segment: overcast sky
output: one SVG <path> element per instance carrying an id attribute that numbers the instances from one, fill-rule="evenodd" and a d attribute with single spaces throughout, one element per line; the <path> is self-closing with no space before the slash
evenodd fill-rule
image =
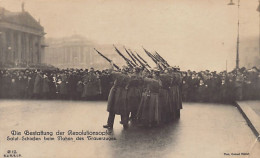
<path id="1" fill-rule="evenodd" d="M 237 6 L 227 6 L 228 0 L 141 0 L 43 0 L 0 0 L 0 5 L 11 11 L 21 11 L 21 2 L 25 1 L 25 9 L 29 12 L 37 19 L 41 18 L 41 24 L 45 27 L 46 37 L 58 37 L 69 36 L 75 33 L 83 35 L 89 39 L 102 44 L 122 44 L 132 48 L 138 50 L 143 46 L 149 50 L 156 50 L 173 65 L 178 65 L 185 70 L 189 69 L 198 70 L 208 69 L 213 70 L 224 70 L 226 66 L 226 59 L 228 62 L 228 69 L 235 67 L 235 55 L 237 31 Z M 258 4 L 258 0 L 240 0 L 240 19 L 241 23 L 240 36 L 241 40 L 253 37 L 258 37 L 259 29 L 259 14 L 256 10 Z M 236 4 L 238 0 L 233 0 Z"/>

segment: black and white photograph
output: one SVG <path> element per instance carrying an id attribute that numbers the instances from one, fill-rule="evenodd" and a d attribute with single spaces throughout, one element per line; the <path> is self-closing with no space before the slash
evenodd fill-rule
<path id="1" fill-rule="evenodd" d="M 112 0 L 0 0 L 0 157 L 7 158 L 13 157 L 30 158 L 230 158 L 260 158 L 260 152 L 260 0 Z"/>

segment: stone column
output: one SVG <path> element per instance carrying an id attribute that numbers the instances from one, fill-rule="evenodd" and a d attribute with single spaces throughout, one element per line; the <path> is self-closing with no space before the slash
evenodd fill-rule
<path id="1" fill-rule="evenodd" d="M 17 53 L 18 57 L 17 55 L 18 62 L 21 62 L 22 60 L 22 43 L 21 32 L 17 32 Z"/>
<path id="2" fill-rule="evenodd" d="M 8 44 L 9 42 L 8 47 L 8 59 L 10 62 L 14 62 L 14 53 L 15 49 L 14 40 L 14 34 L 12 30 L 10 30 L 9 33 L 9 39 Z"/>
<path id="3" fill-rule="evenodd" d="M 26 33 L 24 34 L 25 38 L 25 48 L 24 57 L 27 64 L 29 63 L 30 59 L 29 55 L 30 51 L 30 46 L 29 35 Z"/>
<path id="4" fill-rule="evenodd" d="M 74 51 L 75 53 L 75 48 L 73 47 L 71 52 L 70 53 L 70 62 L 72 66 L 74 65 L 73 56 Z"/>
<path id="5" fill-rule="evenodd" d="M 33 56 L 33 62 L 35 65 L 38 61 L 38 54 L 37 56 L 38 50 L 38 46 L 36 45 L 37 41 L 37 38 L 34 34 L 32 40 L 33 38 L 33 46 L 32 44 L 33 50 L 32 54 Z"/>
<path id="6" fill-rule="evenodd" d="M 1 31 L 0 37 L 1 41 L 0 42 L 0 61 L 1 63 L 5 63 L 7 59 L 7 55 L 6 52 L 7 54 L 7 49 L 6 44 L 7 46 L 6 39 L 6 34 L 5 30 L 1 30 L 0 33 Z"/>
<path id="7" fill-rule="evenodd" d="M 33 50 L 33 41 L 32 36 L 28 34 L 29 42 L 29 46 L 28 59 L 28 63 L 32 63 L 33 61 L 33 52 L 32 54 Z"/>
<path id="8" fill-rule="evenodd" d="M 42 53 L 41 55 L 42 52 L 41 49 L 41 38 L 39 35 L 37 38 L 37 48 L 36 52 L 37 58 L 37 63 L 41 63 L 42 62 L 42 58 L 41 60 L 42 57 Z"/>

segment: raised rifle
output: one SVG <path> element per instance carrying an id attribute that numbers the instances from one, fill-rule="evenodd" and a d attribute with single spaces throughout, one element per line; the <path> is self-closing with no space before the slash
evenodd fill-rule
<path id="1" fill-rule="evenodd" d="M 159 65 L 161 65 L 164 69 L 168 67 L 162 59 L 156 54 L 154 54 L 154 56 L 157 60 Z"/>
<path id="2" fill-rule="evenodd" d="M 151 68 L 149 64 L 136 52 L 135 52 L 138 58 L 142 60 L 149 68 Z"/>
<path id="3" fill-rule="evenodd" d="M 142 67 L 150 72 L 150 70 L 146 67 L 150 67 L 149 68 L 151 67 L 146 63 L 146 64 L 141 61 L 138 57 L 136 57 L 134 53 L 129 49 L 129 51 L 135 59 L 139 62 Z"/>
<path id="4" fill-rule="evenodd" d="M 169 67 L 170 66 L 166 60 L 162 57 L 161 58 L 160 54 L 155 51 L 155 54 L 164 62 L 167 67 Z"/>
<path id="5" fill-rule="evenodd" d="M 116 51 L 126 62 L 129 67 L 134 68 L 135 67 L 133 63 L 122 54 L 115 46 L 116 45 L 113 45 Z"/>
<path id="6" fill-rule="evenodd" d="M 140 64 L 143 68 L 146 68 L 145 64 L 138 59 L 132 52 L 129 48 L 129 51 L 132 55 Z"/>
<path id="7" fill-rule="evenodd" d="M 106 60 L 111 63 L 112 60 L 108 58 L 96 49 L 94 48 L 95 51 Z M 117 67 L 117 65 L 113 63 L 114 68 L 115 67 L 119 70 L 120 69 L 118 65 Z"/>
<path id="8" fill-rule="evenodd" d="M 134 66 L 139 66 L 137 62 L 136 61 L 128 51 L 125 47 L 124 48 L 126 52 L 132 60 L 134 63 L 132 63 L 136 65 Z"/>
<path id="9" fill-rule="evenodd" d="M 149 52 L 144 48 L 143 48 L 146 54 L 154 61 L 157 66 L 158 64 L 159 69 L 162 70 L 163 70 L 163 69 L 159 63 L 159 61 Z"/>

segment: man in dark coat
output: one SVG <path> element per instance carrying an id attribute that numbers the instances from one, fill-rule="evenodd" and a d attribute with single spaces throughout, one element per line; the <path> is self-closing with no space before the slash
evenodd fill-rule
<path id="1" fill-rule="evenodd" d="M 84 86 L 84 90 L 82 96 L 82 97 L 86 97 L 88 99 L 93 99 L 99 95 L 101 94 L 101 86 L 99 76 L 95 73 L 94 68 L 91 68 L 88 74 L 85 75 L 83 80 L 84 80 L 83 82 Z"/>
<path id="2" fill-rule="evenodd" d="M 36 99 L 37 99 L 41 98 L 42 90 L 42 80 L 43 82 L 42 78 L 43 79 L 42 75 L 40 71 L 37 71 L 37 73 L 34 84 L 34 88 L 33 93 Z"/>
<path id="3" fill-rule="evenodd" d="M 111 62 L 111 68 L 112 66 L 111 73 L 113 79 L 114 77 L 114 84 L 110 91 L 108 99 L 107 111 L 109 112 L 108 121 L 107 119 L 107 124 L 102 127 L 107 128 L 113 128 L 114 120 L 116 114 L 119 115 L 121 115 L 121 122 L 119 123 L 123 124 L 124 128 L 127 128 L 128 126 L 127 103 L 126 105 L 127 92 L 126 87 L 128 83 L 130 78 L 127 74 L 127 69 L 123 68 L 122 72 L 116 72 L 112 71 L 113 69 L 113 65 Z"/>
<path id="4" fill-rule="evenodd" d="M 136 116 L 139 105 L 141 100 L 142 90 L 142 84 L 141 69 L 140 67 L 136 67 L 134 70 L 134 73 L 130 75 L 130 79 L 128 85 L 126 86 L 127 90 L 127 100 L 128 116 L 131 111 L 131 120 L 134 121 L 136 120 Z"/>

